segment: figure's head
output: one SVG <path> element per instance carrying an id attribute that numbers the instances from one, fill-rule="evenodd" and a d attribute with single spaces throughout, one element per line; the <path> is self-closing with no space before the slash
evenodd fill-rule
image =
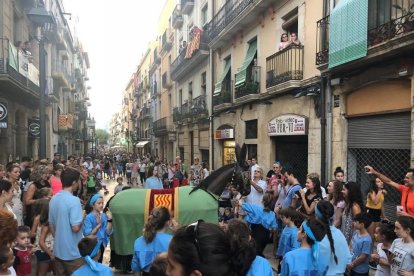
<path id="1" fill-rule="evenodd" d="M 249 178 L 249 166 L 245 159 L 246 157 L 247 152 L 247 148 L 245 144 L 241 147 L 237 144 L 236 147 L 236 154 L 237 162 L 236 162 L 234 167 L 232 179 L 231 181 L 232 183 L 240 193 L 241 195 L 245 196 L 249 194 L 251 190 L 250 187 L 251 189 Z"/>

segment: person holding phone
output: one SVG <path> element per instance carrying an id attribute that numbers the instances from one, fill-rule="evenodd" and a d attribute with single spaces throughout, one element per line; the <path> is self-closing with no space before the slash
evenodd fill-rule
<path id="1" fill-rule="evenodd" d="M 397 190 L 401 193 L 401 204 L 402 208 L 397 208 L 397 216 L 408 216 L 414 218 L 414 169 L 410 169 L 406 172 L 404 180 L 404 184 L 399 184 L 395 182 L 386 176 L 382 174 L 377 171 L 371 166 L 367 165 L 365 168 L 367 174 L 371 174 L 380 179 L 384 183 L 392 187 Z"/>

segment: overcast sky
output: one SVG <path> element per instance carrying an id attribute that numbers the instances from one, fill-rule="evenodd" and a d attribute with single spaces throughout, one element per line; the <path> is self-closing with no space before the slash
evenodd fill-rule
<path id="1" fill-rule="evenodd" d="M 89 109 L 96 122 L 96 128 L 107 128 L 112 114 L 120 110 L 122 97 L 122 93 L 136 69 L 140 59 L 147 49 L 149 41 L 155 39 L 158 19 L 165 1 L 161 0 L 142 1 L 138 0 L 120 0 L 116 1 L 102 0 L 64 0 L 64 6 L 66 13 L 72 13 L 71 20 L 77 23 L 77 34 L 83 45 L 84 51 L 88 52 L 91 66 L 88 72 L 89 79 L 88 84 L 91 88 L 89 92 L 92 105 Z"/>

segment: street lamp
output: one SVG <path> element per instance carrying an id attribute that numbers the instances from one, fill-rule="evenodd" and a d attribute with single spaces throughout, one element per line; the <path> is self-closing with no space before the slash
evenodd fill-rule
<path id="1" fill-rule="evenodd" d="M 45 103 L 46 81 L 46 62 L 45 58 L 46 54 L 44 47 L 43 27 L 48 23 L 52 24 L 55 23 L 52 16 L 48 13 L 44 7 L 37 7 L 31 9 L 27 14 L 28 18 L 36 25 L 42 29 L 40 29 L 39 48 L 39 88 L 40 92 L 39 99 L 39 106 L 40 128 L 39 159 L 46 158 L 46 141 L 45 108 Z"/>

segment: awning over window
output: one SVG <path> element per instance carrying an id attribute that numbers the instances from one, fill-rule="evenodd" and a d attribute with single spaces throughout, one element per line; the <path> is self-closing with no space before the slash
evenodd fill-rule
<path id="1" fill-rule="evenodd" d="M 136 146 L 136 147 L 140 148 L 144 147 L 148 142 L 149 144 L 149 141 L 141 141 L 137 143 Z"/>
<path id="2" fill-rule="evenodd" d="M 253 60 L 255 55 L 256 55 L 257 49 L 257 41 L 252 41 L 254 42 L 251 42 L 244 61 L 242 65 L 237 71 L 235 78 L 235 87 L 239 87 L 243 85 L 246 81 L 247 73 L 247 69 Z"/>
<path id="3" fill-rule="evenodd" d="M 226 76 L 230 70 L 231 65 L 231 61 L 229 60 L 227 60 L 223 71 L 222 74 L 219 79 L 215 85 L 215 88 L 213 96 L 219 95 L 221 92 L 223 84 L 223 82 Z"/>
<path id="4" fill-rule="evenodd" d="M 363 57 L 367 55 L 368 23 L 368 0 L 350 0 L 346 1 L 340 1 L 338 5 L 332 11 L 330 17 L 329 49 L 329 68 L 331 68 Z"/>

